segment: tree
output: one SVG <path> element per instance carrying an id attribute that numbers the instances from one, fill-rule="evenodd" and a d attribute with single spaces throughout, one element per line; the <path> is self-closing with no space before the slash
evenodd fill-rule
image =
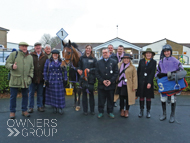
<path id="1" fill-rule="evenodd" d="M 41 38 L 40 42 L 41 42 L 43 47 L 47 44 L 51 45 L 51 38 L 50 34 L 44 34 Z"/>
<path id="2" fill-rule="evenodd" d="M 56 47 L 61 41 L 59 38 L 60 37 L 54 36 L 56 37 L 52 37 L 51 40 L 51 44 L 50 44 L 52 48 Z"/>
<path id="3" fill-rule="evenodd" d="M 52 48 L 56 47 L 61 41 L 57 36 L 51 37 L 51 35 L 49 34 L 44 34 L 41 38 L 40 42 L 41 42 L 43 47 L 45 47 L 46 44 L 49 44 L 51 47 Z"/>

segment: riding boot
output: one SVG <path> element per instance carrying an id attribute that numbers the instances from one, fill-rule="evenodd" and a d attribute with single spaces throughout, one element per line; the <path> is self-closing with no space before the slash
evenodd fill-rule
<path id="1" fill-rule="evenodd" d="M 147 112 L 147 116 L 145 117 L 150 118 L 151 117 L 150 114 L 151 102 L 152 101 L 146 101 Z"/>
<path id="2" fill-rule="evenodd" d="M 143 115 L 144 109 L 144 101 L 140 101 L 140 112 L 138 116 L 139 116 L 140 119 Z"/>
<path id="3" fill-rule="evenodd" d="M 166 118 L 166 102 L 160 102 L 162 103 L 163 115 L 161 115 L 160 120 L 161 121 L 165 120 Z"/>
<path id="4" fill-rule="evenodd" d="M 175 113 L 176 101 L 175 103 L 171 103 L 171 113 L 169 122 L 172 123 L 175 121 Z"/>

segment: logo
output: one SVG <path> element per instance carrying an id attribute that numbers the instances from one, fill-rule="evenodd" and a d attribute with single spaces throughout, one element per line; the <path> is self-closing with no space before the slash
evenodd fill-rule
<path id="1" fill-rule="evenodd" d="M 22 119 L 16 120 L 18 119 L 12 120 L 14 119 L 8 119 L 7 122 L 8 129 L 10 133 L 9 133 L 8 137 L 15 137 L 19 135 L 21 135 L 25 137 L 31 136 L 36 137 L 43 137 L 41 136 L 49 137 L 53 137 L 57 132 L 57 128 L 56 130 L 57 124 L 57 120 L 55 119 L 36 119 L 32 120 L 28 119 Z"/>

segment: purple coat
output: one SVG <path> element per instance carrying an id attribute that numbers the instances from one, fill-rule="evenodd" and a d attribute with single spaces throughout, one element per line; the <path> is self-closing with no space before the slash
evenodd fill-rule
<path id="1" fill-rule="evenodd" d="M 50 62 L 50 59 L 47 59 L 45 64 L 44 67 L 44 80 L 49 81 L 49 87 L 46 87 L 46 91 L 45 93 L 46 99 L 45 104 L 50 105 L 57 108 L 64 108 L 65 106 L 65 91 L 63 83 L 63 78 L 62 69 L 60 68 L 61 62 L 62 61 L 59 61 L 56 63 L 53 61 Z M 49 72 L 47 75 L 48 69 L 48 65 L 49 67 Z"/>
<path id="2" fill-rule="evenodd" d="M 164 57 L 162 62 L 162 60 L 160 60 L 157 68 L 157 72 L 156 72 L 155 76 L 156 78 L 158 73 L 163 73 L 168 74 L 166 73 L 174 71 L 179 70 L 179 68 L 183 69 L 183 68 L 180 62 L 176 58 L 171 56 L 171 57 L 168 58 Z"/>

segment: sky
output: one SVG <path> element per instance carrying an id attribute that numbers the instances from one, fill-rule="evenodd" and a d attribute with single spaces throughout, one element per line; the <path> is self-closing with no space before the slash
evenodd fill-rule
<path id="1" fill-rule="evenodd" d="M 62 28 L 69 34 L 66 40 L 70 39 L 73 42 L 105 42 L 118 36 L 120 38 L 132 43 L 151 43 L 165 38 L 180 43 L 190 43 L 190 35 L 189 4 L 188 0 L 119 0 L 0 0 L 0 26 L 9 29 L 7 37 L 8 42 L 18 43 L 24 41 L 31 45 L 40 40 L 43 34 L 49 34 L 56 37 L 56 33 Z M 118 35 L 117 30 L 116 25 L 118 25 Z"/>

